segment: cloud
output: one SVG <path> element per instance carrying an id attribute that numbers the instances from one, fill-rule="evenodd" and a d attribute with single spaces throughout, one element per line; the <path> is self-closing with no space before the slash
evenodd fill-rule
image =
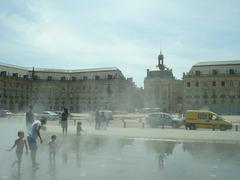
<path id="1" fill-rule="evenodd" d="M 236 17 L 240 16 L 239 1 L 221 1 L 221 4 L 215 0 L 209 2 L 189 1 L 144 0 L 140 1 L 135 0 L 129 1 L 125 0 L 119 1 L 102 0 L 102 1 L 95 0 L 91 1 L 84 0 L 78 1 L 71 0 L 67 1 L 59 0 L 46 1 L 11 1 L 0 3 L 0 31 L 2 35 L 0 38 L 0 56 L 13 64 L 17 63 L 22 66 L 22 64 L 55 68 L 79 68 L 111 66 L 119 67 L 123 71 L 126 76 L 133 76 L 139 85 L 142 85 L 146 73 L 146 69 L 155 66 L 157 62 L 157 56 L 161 48 L 166 58 L 165 62 L 169 68 L 172 68 L 177 77 L 181 78 L 182 72 L 188 71 L 193 64 L 200 60 L 223 59 L 239 59 L 239 38 L 240 26 Z"/>

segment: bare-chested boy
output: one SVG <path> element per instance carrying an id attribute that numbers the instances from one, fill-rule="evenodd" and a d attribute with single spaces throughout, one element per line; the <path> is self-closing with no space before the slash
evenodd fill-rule
<path id="1" fill-rule="evenodd" d="M 25 145 L 26 151 L 26 155 L 28 152 L 28 147 L 26 141 L 24 137 L 24 132 L 22 131 L 18 131 L 18 139 L 16 139 L 14 145 L 7 151 L 10 151 L 16 147 L 16 152 L 17 160 L 13 162 L 13 167 L 17 162 L 18 166 L 18 172 L 20 175 L 21 164 L 22 156 L 24 147 Z"/>

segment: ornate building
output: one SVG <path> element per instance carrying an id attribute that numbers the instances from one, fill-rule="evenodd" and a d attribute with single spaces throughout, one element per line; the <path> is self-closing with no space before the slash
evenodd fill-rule
<path id="1" fill-rule="evenodd" d="M 131 78 L 126 79 L 118 68 L 101 68 L 91 69 L 69 70 L 56 69 L 38 68 L 28 68 L 4 64 L 0 64 L 0 109 L 9 109 L 13 111 L 24 111 L 29 105 L 33 105 L 36 110 L 61 110 L 65 107 L 69 108 L 71 112 L 84 112 L 94 110 L 97 108 L 101 109 L 118 110 L 133 110 L 135 107 L 134 101 L 137 89 Z"/>
<path id="2" fill-rule="evenodd" d="M 208 109 L 221 114 L 240 114 L 240 60 L 236 61 L 217 61 L 201 62 L 194 65 L 188 73 L 183 75 L 184 85 L 184 109 Z"/>
<path id="3" fill-rule="evenodd" d="M 181 80 L 176 80 L 176 79 L 173 74 L 171 69 L 167 68 L 164 64 L 164 57 L 160 51 L 160 53 L 158 57 L 158 65 L 156 66 L 152 69 L 151 70 L 147 69 L 147 76 L 144 80 L 144 91 L 145 95 L 144 106 L 147 108 L 160 108 L 161 111 L 166 112 L 181 112 L 182 110 L 182 106 L 183 88 L 182 86 L 183 84 Z"/>

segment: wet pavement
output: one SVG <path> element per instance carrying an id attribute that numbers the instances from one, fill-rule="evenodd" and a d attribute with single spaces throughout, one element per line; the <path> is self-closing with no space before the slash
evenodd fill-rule
<path id="1" fill-rule="evenodd" d="M 149 179 L 153 180 L 166 179 L 170 180 L 175 179 L 192 179 L 217 179 L 224 180 L 229 179 L 234 180 L 238 180 L 240 175 L 239 171 L 240 167 L 240 144 L 231 142 L 227 143 L 192 142 L 157 139 L 121 136 L 117 136 L 93 134 L 86 133 L 78 136 L 73 133 L 66 136 L 61 135 L 61 131 L 54 132 L 57 136 L 58 151 L 57 152 L 55 163 L 50 163 L 47 143 L 50 137 L 54 133 L 47 131 L 43 132 L 43 137 L 44 143 L 39 145 L 37 160 L 40 164 L 38 170 L 33 171 L 31 166 L 30 155 L 24 155 L 22 164 L 21 175 L 17 176 L 17 167 L 11 167 L 12 162 L 15 160 L 15 151 L 7 152 L 6 149 L 10 148 L 17 137 L 17 130 L 25 128 L 24 123 L 20 122 L 0 122 L 0 135 L 1 139 L 0 144 L 0 180 L 8 179 L 37 180 L 71 180 L 84 179 L 88 180 L 103 179 L 126 180 L 131 179 L 144 180 Z"/>

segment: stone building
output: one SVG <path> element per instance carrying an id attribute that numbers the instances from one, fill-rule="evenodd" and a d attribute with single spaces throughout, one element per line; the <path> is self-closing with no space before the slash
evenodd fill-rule
<path id="1" fill-rule="evenodd" d="M 240 60 L 236 61 L 217 61 L 201 62 L 194 65 L 188 73 L 183 75 L 184 85 L 184 109 L 208 109 L 215 112 L 222 114 L 240 114 Z"/>
<path id="2" fill-rule="evenodd" d="M 160 108 L 161 111 L 166 112 L 181 112 L 182 110 L 183 92 L 183 88 L 182 86 L 183 84 L 181 80 L 176 80 L 176 79 L 173 74 L 171 69 L 167 68 L 164 64 L 164 58 L 163 54 L 160 53 L 158 57 L 158 65 L 151 69 L 147 69 L 147 76 L 144 80 L 144 94 L 145 92 L 144 104 L 145 108 Z"/>
<path id="3" fill-rule="evenodd" d="M 65 106 L 72 112 L 85 112 L 94 110 L 97 108 L 101 109 L 118 110 L 132 111 L 135 107 L 134 101 L 137 88 L 131 78 L 126 79 L 118 68 L 100 68 L 90 69 L 68 70 L 57 69 L 37 68 L 29 68 L 5 64 L 0 64 L 0 109 L 9 109 L 13 111 L 21 111 L 26 109 L 29 105 L 33 105 L 36 110 L 62 110 Z"/>

